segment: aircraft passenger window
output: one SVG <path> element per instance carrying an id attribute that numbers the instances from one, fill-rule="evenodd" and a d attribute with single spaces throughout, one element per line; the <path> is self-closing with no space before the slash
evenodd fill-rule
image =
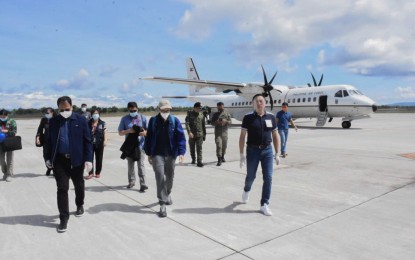
<path id="1" fill-rule="evenodd" d="M 309 97 L 308 100 L 308 102 L 311 102 L 311 97 Z"/>
<path id="2" fill-rule="evenodd" d="M 277 100 L 274 100 L 274 104 L 276 104 Z"/>
<path id="3" fill-rule="evenodd" d="M 239 102 L 239 107 L 241 104 L 241 102 Z"/>
<path id="4" fill-rule="evenodd" d="M 343 90 L 343 96 L 345 97 L 349 96 L 348 92 L 345 90 Z"/>
<path id="5" fill-rule="evenodd" d="M 297 103 L 300 103 L 301 102 L 301 98 L 298 98 L 297 101 Z"/>
<path id="6" fill-rule="evenodd" d="M 252 105 L 252 101 L 250 101 L 249 104 Z"/>
<path id="7" fill-rule="evenodd" d="M 232 103 L 231 106 L 234 106 L 234 103 Z"/>
<path id="8" fill-rule="evenodd" d="M 281 104 L 281 99 L 279 99 L 278 102 L 278 104 Z"/>
<path id="9" fill-rule="evenodd" d="M 313 102 L 316 102 L 317 100 L 315 96 L 313 99 Z"/>
<path id="10" fill-rule="evenodd" d="M 295 103 L 295 97 L 292 101 L 292 103 Z"/>
<path id="11" fill-rule="evenodd" d="M 306 98 L 303 98 L 302 102 L 305 102 L 306 100 Z"/>
<path id="12" fill-rule="evenodd" d="M 342 90 L 340 90 L 335 93 L 335 97 L 343 97 L 342 94 Z"/>

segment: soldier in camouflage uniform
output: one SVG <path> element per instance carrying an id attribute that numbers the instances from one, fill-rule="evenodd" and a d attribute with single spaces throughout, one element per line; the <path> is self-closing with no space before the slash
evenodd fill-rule
<path id="1" fill-rule="evenodd" d="M 224 110 L 224 106 L 223 102 L 218 102 L 217 105 L 218 112 L 214 113 L 212 117 L 212 124 L 215 128 L 215 132 L 216 153 L 218 160 L 217 165 L 215 166 L 220 166 L 225 160 L 224 156 L 226 152 L 228 135 L 228 126 L 232 123 L 230 114 L 226 111 Z"/>
<path id="2" fill-rule="evenodd" d="M 205 118 L 201 110 L 201 102 L 195 102 L 193 110 L 189 110 L 185 119 L 186 127 L 187 132 L 189 136 L 189 143 L 192 160 L 192 164 L 195 164 L 196 160 L 195 151 L 195 147 L 196 145 L 197 159 L 197 167 L 203 167 L 202 158 L 202 145 L 206 137 Z"/>

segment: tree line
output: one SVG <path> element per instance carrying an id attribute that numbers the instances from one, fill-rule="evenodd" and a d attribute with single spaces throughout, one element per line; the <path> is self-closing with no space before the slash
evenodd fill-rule
<path id="1" fill-rule="evenodd" d="M 21 116 L 38 116 L 42 114 L 46 111 L 47 107 L 44 107 L 40 108 L 22 108 L 14 109 L 10 111 L 12 115 Z M 87 109 L 90 111 L 94 109 L 98 109 L 102 114 L 106 114 L 127 113 L 128 111 L 127 107 L 119 108 L 115 106 L 109 107 L 103 107 L 93 106 Z M 153 106 L 149 106 L 147 107 L 140 107 L 139 110 L 141 112 L 154 112 L 157 108 Z M 192 107 L 173 107 L 172 111 L 175 112 L 181 112 L 193 109 Z M 73 111 L 77 112 L 81 111 L 80 107 L 73 105 Z M 57 109 L 54 110 L 57 112 Z"/>

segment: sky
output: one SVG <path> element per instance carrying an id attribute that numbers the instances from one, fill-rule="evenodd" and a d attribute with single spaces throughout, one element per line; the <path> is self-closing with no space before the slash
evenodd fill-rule
<path id="1" fill-rule="evenodd" d="M 104 107 L 125 107 L 129 101 L 137 101 L 139 106 L 156 106 L 162 95 L 188 95 L 188 88 L 184 85 L 175 85 L 139 80 L 147 76 L 186 77 L 185 59 L 192 56 L 201 79 L 231 82 L 259 82 L 263 80 L 261 65 L 265 68 L 269 78 L 278 71 L 274 84 L 302 86 L 312 82 L 310 72 L 318 78 L 324 73 L 323 84 L 348 84 L 353 85 L 380 105 L 415 101 L 415 21 L 413 17 L 415 2 L 407 0 L 341 0 L 331 1 L 309 0 L 305 1 L 287 0 L 139 0 L 12 0 L 0 0 L 0 109 L 55 107 L 57 98 L 68 94 L 73 100 L 73 104 L 79 106 L 83 103 Z M 189 102 L 181 100 L 172 100 L 173 106 L 189 106 Z"/>

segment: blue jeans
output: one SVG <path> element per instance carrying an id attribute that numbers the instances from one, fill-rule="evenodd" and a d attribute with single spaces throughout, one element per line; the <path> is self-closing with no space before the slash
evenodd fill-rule
<path id="1" fill-rule="evenodd" d="M 281 129 L 283 130 L 278 130 L 279 136 L 280 134 L 281 148 L 281 154 L 285 154 L 286 152 L 286 145 L 288 137 L 288 134 L 289 130 L 287 129 Z"/>
<path id="2" fill-rule="evenodd" d="M 246 156 L 247 168 L 247 175 L 245 181 L 244 191 L 249 192 L 251 189 L 251 187 L 256 177 L 257 167 L 258 169 L 259 162 L 261 162 L 261 165 L 263 177 L 263 182 L 261 202 L 260 201 L 261 206 L 265 204 L 269 204 L 269 199 L 270 199 L 272 183 L 273 167 L 273 153 L 272 146 L 270 145 L 263 149 L 248 146 L 246 150 L 247 158 Z"/>

